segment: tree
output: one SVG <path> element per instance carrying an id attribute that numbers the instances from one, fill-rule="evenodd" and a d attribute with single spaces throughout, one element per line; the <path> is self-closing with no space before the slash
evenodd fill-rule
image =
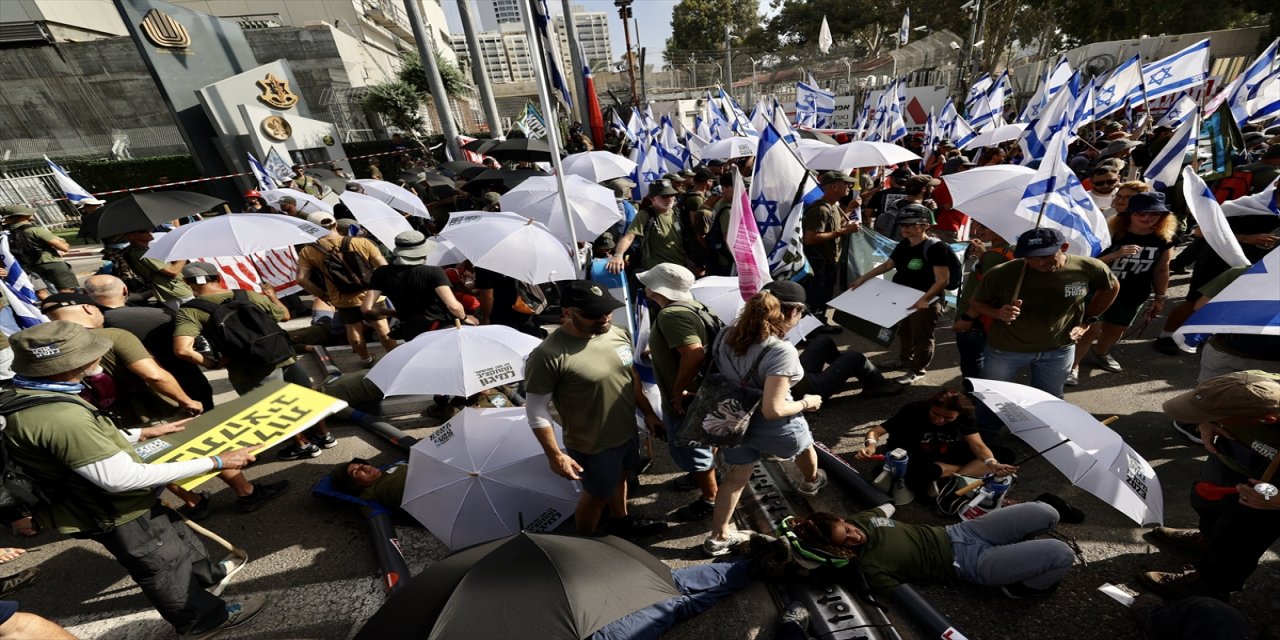
<path id="1" fill-rule="evenodd" d="M 744 41 L 752 41 L 761 28 L 756 2 L 739 0 L 682 0 L 673 10 L 671 19 L 672 35 L 666 42 L 665 58 L 668 63 L 686 63 L 695 55 L 704 60 L 715 56 L 718 52 L 723 55 L 725 44 L 725 26 L 729 25 L 734 35 Z"/>
<path id="2" fill-rule="evenodd" d="M 417 52 L 408 52 L 401 59 L 402 64 L 397 76 L 400 82 L 406 83 L 415 89 L 423 98 L 430 96 L 430 90 L 420 56 Z M 456 98 L 465 96 L 469 91 L 471 84 L 459 68 L 442 58 L 438 50 L 434 50 L 434 54 L 445 92 L 449 98 Z"/>
<path id="3" fill-rule="evenodd" d="M 787 49 L 816 51 L 816 43 L 823 17 L 827 20 L 837 47 L 861 56 L 875 57 L 896 46 L 898 30 L 905 12 L 910 7 L 912 27 L 927 26 L 932 30 L 946 29 L 958 33 L 967 33 L 968 19 L 955 2 L 905 2 L 901 0 L 775 0 L 773 6 L 778 11 L 768 22 L 768 32 L 778 39 L 778 45 Z M 916 39 L 924 34 L 913 29 L 909 38 Z"/>
<path id="4" fill-rule="evenodd" d="M 1053 20 L 1064 35 L 1066 46 L 1073 47 L 1092 42 L 1170 34 L 1198 32 L 1238 27 L 1266 25 L 1276 13 L 1277 3 L 1248 0 L 1218 0 L 1208 4 L 1201 0 L 1164 0 L 1155 3 L 1144 0 L 1069 0 L 1058 3 Z"/>
<path id="5" fill-rule="evenodd" d="M 361 104 L 366 110 L 376 113 L 393 126 L 407 133 L 421 145 L 420 136 L 424 134 L 420 112 L 422 101 L 414 87 L 408 83 L 397 80 L 369 86 Z"/>

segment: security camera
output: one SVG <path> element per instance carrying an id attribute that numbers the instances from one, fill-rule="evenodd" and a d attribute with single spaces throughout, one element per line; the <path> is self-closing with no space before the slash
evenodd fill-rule
<path id="1" fill-rule="evenodd" d="M 959 50 L 961 49 L 960 45 L 957 42 L 953 41 L 949 43 L 950 48 L 954 50 Z"/>

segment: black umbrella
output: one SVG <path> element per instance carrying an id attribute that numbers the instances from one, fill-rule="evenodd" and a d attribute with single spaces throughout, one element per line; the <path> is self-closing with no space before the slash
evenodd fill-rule
<path id="1" fill-rule="evenodd" d="M 545 140 L 524 138 L 507 140 L 499 143 L 484 153 L 499 160 L 507 161 L 540 162 L 549 162 L 552 158 L 549 145 Z"/>
<path id="2" fill-rule="evenodd" d="M 485 169 L 483 165 L 477 163 L 466 161 L 450 161 L 439 166 L 445 172 L 457 176 L 461 176 L 467 170 L 476 168 Z"/>
<path id="3" fill-rule="evenodd" d="M 462 189 L 474 195 L 478 195 L 488 189 L 497 189 L 504 192 L 513 188 L 531 177 L 544 176 L 550 175 L 543 171 L 538 169 L 500 170 L 488 169 L 467 182 Z"/>
<path id="4" fill-rule="evenodd" d="M 489 151 L 502 141 L 494 139 L 475 139 L 462 146 L 463 150 L 489 155 Z"/>
<path id="5" fill-rule="evenodd" d="M 98 222 L 104 209 L 100 208 L 90 213 L 82 215 L 78 232 L 76 237 L 83 238 L 98 238 Z"/>
<path id="6" fill-rule="evenodd" d="M 432 187 L 443 186 L 453 186 L 455 182 L 454 180 L 436 172 L 426 171 L 422 173 L 423 177 L 421 182 L 426 182 L 428 186 Z"/>
<path id="7" fill-rule="evenodd" d="M 397 180 L 401 182 L 411 183 L 415 183 L 425 179 L 425 173 L 423 172 L 402 171 L 397 175 Z"/>
<path id="8" fill-rule="evenodd" d="M 615 537 L 587 537 L 524 533 L 465 549 L 427 568 L 388 600 L 357 634 L 356 640 L 472 638 L 532 638 L 583 639 L 613 621 L 638 610 L 681 595 L 673 583 L 670 569 L 654 556 L 635 545 Z"/>
<path id="9" fill-rule="evenodd" d="M 475 165 L 464 170 L 458 174 L 458 177 L 463 180 L 470 180 L 490 169 L 482 165 Z"/>
<path id="10" fill-rule="evenodd" d="M 134 194 L 104 206 L 97 221 L 97 237 L 106 238 L 134 231 L 147 230 L 175 219 L 211 211 L 225 204 L 223 200 L 198 193 L 182 191 L 159 192 Z"/>
<path id="11" fill-rule="evenodd" d="M 799 128 L 797 132 L 801 138 L 811 139 L 823 142 L 828 144 L 835 145 L 839 144 L 837 140 L 831 136 L 821 132 L 803 128 Z"/>

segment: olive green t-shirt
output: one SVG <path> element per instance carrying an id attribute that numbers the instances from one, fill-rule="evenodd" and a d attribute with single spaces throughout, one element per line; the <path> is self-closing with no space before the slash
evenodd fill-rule
<path id="1" fill-rule="evenodd" d="M 530 353 L 525 364 L 526 391 L 531 394 L 551 394 L 563 427 L 565 448 L 588 454 L 596 453 L 626 444 L 636 433 L 635 401 L 632 384 L 632 347 L 627 330 L 613 326 L 607 333 L 586 339 L 573 336 L 561 328 L 555 331 Z"/>
<path id="2" fill-rule="evenodd" d="M 848 521 L 866 533 L 867 541 L 861 550 L 859 564 L 870 586 L 879 595 L 885 595 L 895 587 L 904 583 L 939 584 L 957 583 L 961 581 L 954 566 L 954 554 L 950 540 L 943 527 L 906 524 L 887 518 L 878 508 L 852 515 Z"/>
<path id="3" fill-rule="evenodd" d="M 803 231 L 826 232 L 832 232 L 837 230 L 842 226 L 843 212 L 838 204 L 818 201 L 809 205 L 804 211 L 802 225 Z M 835 264 L 839 262 L 841 255 L 841 244 L 838 238 L 813 245 L 806 245 L 805 250 L 808 255 L 816 256 L 830 264 Z"/>
<path id="4" fill-rule="evenodd" d="M 680 202 L 680 211 L 684 216 L 684 220 L 686 225 L 696 221 L 698 225 L 697 232 L 704 235 L 707 231 L 705 227 L 706 221 L 706 217 L 703 211 L 705 209 L 706 197 L 702 192 L 695 190 L 685 191 Z"/>
<path id="5" fill-rule="evenodd" d="M 130 370 L 129 365 L 154 357 L 135 335 L 126 330 L 117 328 L 91 329 L 91 333 L 107 337 L 112 343 L 112 348 L 102 356 L 101 367 L 115 382 L 116 402 L 112 409 L 122 421 L 124 426 L 130 426 L 156 418 L 161 418 L 172 414 L 177 405 L 168 399 L 152 391 L 141 378 Z"/>
<path id="6" fill-rule="evenodd" d="M 142 462 L 118 428 L 106 417 L 95 415 L 91 407 L 76 397 L 81 406 L 64 402 L 52 403 L 31 408 L 9 415 L 3 432 L 10 455 L 42 486 L 56 495 L 49 510 L 37 514 L 43 524 L 55 527 L 62 535 L 97 531 L 100 521 L 118 525 L 131 521 L 149 510 L 156 502 L 152 489 L 144 488 L 108 494 L 71 470 L 113 457 L 123 451 L 135 462 Z M 18 390 L 19 396 L 50 395 L 54 392 Z"/>
<path id="7" fill-rule="evenodd" d="M 238 362 L 233 357 L 227 365 L 228 379 L 231 384 L 251 384 L 260 380 L 271 373 L 274 369 L 287 367 L 296 362 L 296 358 L 291 358 L 273 367 L 265 367 Z M 197 337 L 203 332 L 211 317 L 207 312 L 183 305 L 176 313 L 174 333 L 175 337 Z M 277 321 L 284 319 L 284 312 L 266 296 L 250 290 L 247 294 L 250 300 L 266 311 Z M 214 304 L 220 304 L 232 298 L 233 292 L 228 291 L 200 296 L 196 299 L 206 300 Z"/>
<path id="8" fill-rule="evenodd" d="M 192 297 L 193 293 L 190 288 L 181 278 L 162 273 L 162 270 L 170 267 L 169 263 L 156 259 L 142 257 L 149 248 L 140 246 L 131 246 L 126 249 L 124 254 L 128 265 L 138 276 L 151 285 L 158 298 L 162 301 L 180 300 Z"/>
<path id="9" fill-rule="evenodd" d="M 676 216 L 680 214 L 673 209 L 664 214 L 658 214 L 653 209 L 645 207 L 639 211 L 626 232 L 635 235 L 641 242 L 639 271 L 644 271 L 663 263 L 671 263 L 683 266 L 687 265 L 683 242 Z M 646 237 L 652 226 L 653 237 Z"/>
<path id="10" fill-rule="evenodd" d="M 1093 258 L 1069 255 L 1061 268 L 1048 274 L 1027 267 L 1018 297 L 1023 300 L 1019 317 L 1013 322 L 992 321 L 987 343 L 993 349 L 1022 353 L 1030 353 L 1056 350 L 1071 344 L 1070 331 L 1082 321 L 1087 301 L 1096 292 L 1109 289 L 1117 284 L 1117 280 L 1105 263 Z M 1015 259 L 992 268 L 983 278 L 972 299 L 998 308 L 1013 301 L 1013 295 L 1025 263 L 1022 259 Z"/>
<path id="11" fill-rule="evenodd" d="M 964 277 L 956 305 L 956 317 L 963 315 L 968 311 L 968 304 L 985 274 L 998 265 L 1008 261 L 1012 251 L 1007 244 L 993 246 L 980 256 L 970 277 Z M 973 318 L 978 314 L 970 314 Z"/>
<path id="12" fill-rule="evenodd" d="M 25 235 L 33 245 L 42 249 L 34 265 L 62 261 L 61 257 L 54 251 L 49 243 L 56 239 L 55 235 L 45 227 L 33 224 L 15 227 L 13 231 L 19 231 Z"/>
<path id="13" fill-rule="evenodd" d="M 664 308 L 656 315 L 650 336 L 649 348 L 654 370 L 662 400 L 662 410 L 665 416 L 672 411 L 671 400 L 680 365 L 680 356 L 678 349 L 685 346 L 701 344 L 705 348 L 709 341 L 708 331 L 705 324 L 693 307 L 702 303 L 681 301 L 673 303 Z M 687 390 L 696 391 L 694 387 Z"/>
<path id="14" fill-rule="evenodd" d="M 374 501 L 393 509 L 400 507 L 403 499 L 408 469 L 407 464 L 396 464 L 382 471 L 381 475 L 368 487 L 361 493 L 360 497 L 365 499 Z"/>

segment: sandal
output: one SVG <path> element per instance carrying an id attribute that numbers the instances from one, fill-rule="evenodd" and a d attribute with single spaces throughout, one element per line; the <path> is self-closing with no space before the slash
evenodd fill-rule
<path id="1" fill-rule="evenodd" d="M 12 561 L 27 553 L 26 549 L 18 548 L 1 547 L 0 550 L 0 564 L 4 564 Z"/>
<path id="2" fill-rule="evenodd" d="M 27 516 L 10 522 L 11 529 L 14 535 L 25 537 L 33 537 L 39 534 L 41 531 L 39 527 L 30 516 Z"/>

